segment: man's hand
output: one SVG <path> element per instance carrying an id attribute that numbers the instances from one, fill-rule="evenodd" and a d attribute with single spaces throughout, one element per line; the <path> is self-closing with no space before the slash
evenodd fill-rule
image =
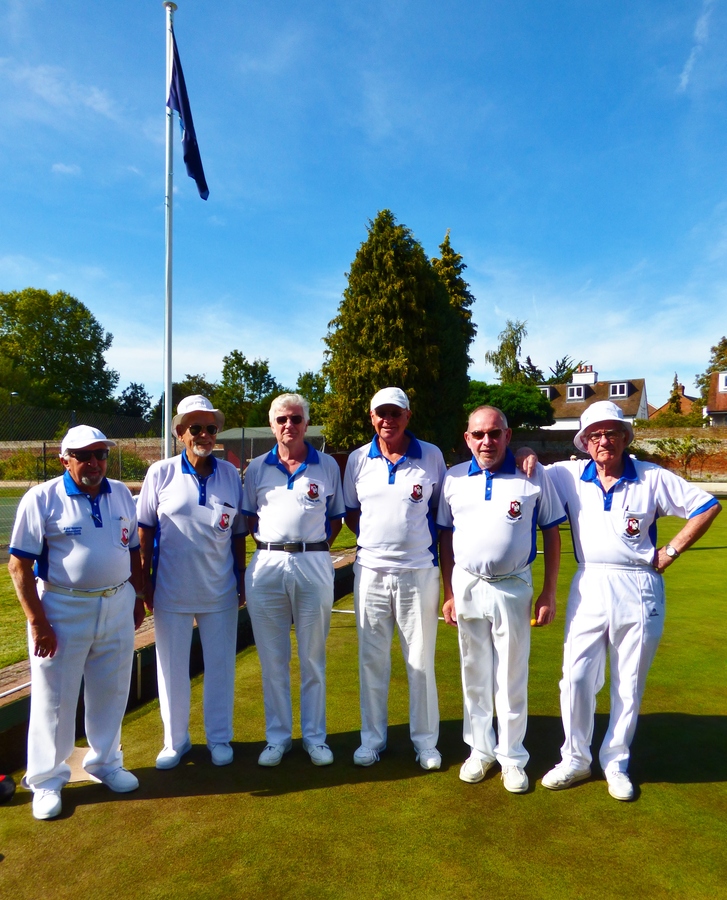
<path id="1" fill-rule="evenodd" d="M 134 608 L 134 625 L 136 631 L 141 626 L 145 619 L 146 614 L 144 597 L 137 595 Z"/>
<path id="2" fill-rule="evenodd" d="M 43 658 L 51 658 L 55 655 L 58 645 L 56 636 L 48 620 L 43 615 L 43 620 L 37 623 L 31 625 L 31 634 L 34 645 L 34 655 Z"/>
<path id="3" fill-rule="evenodd" d="M 531 478 L 535 473 L 538 460 L 537 454 L 530 447 L 524 447 L 517 450 L 515 457 L 516 465 L 527 477 Z"/>
<path id="4" fill-rule="evenodd" d="M 663 574 L 666 569 L 675 562 L 675 558 L 669 556 L 663 547 L 662 547 L 655 551 L 654 564 L 653 562 L 654 567 L 659 574 Z"/>
<path id="5" fill-rule="evenodd" d="M 542 592 L 535 603 L 534 612 L 535 625 L 540 626 L 547 625 L 553 622 L 556 612 L 556 602 L 555 595 Z"/>
<path id="6" fill-rule="evenodd" d="M 453 597 L 446 600 L 443 605 L 442 612 L 446 624 L 457 627 L 457 620 Z"/>

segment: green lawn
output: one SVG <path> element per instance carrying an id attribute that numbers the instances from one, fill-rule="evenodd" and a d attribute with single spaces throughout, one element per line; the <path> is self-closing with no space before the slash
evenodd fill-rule
<path id="1" fill-rule="evenodd" d="M 459 782 L 458 769 L 467 752 L 461 741 L 461 702 L 456 631 L 440 625 L 437 666 L 442 722 L 440 743 L 444 761 L 441 772 L 423 773 L 415 763 L 407 729 L 407 692 L 399 651 L 394 652 L 388 750 L 370 770 L 353 767 L 351 756 L 359 741 L 355 625 L 351 614 L 334 614 L 329 644 L 328 693 L 329 741 L 337 760 L 331 768 L 313 768 L 298 743 L 279 768 L 265 771 L 255 764 L 264 739 L 260 670 L 254 647 L 238 656 L 235 763 L 221 770 L 210 765 L 201 723 L 201 678 L 193 684 L 192 751 L 177 770 L 157 773 L 153 763 L 162 741 L 157 703 L 140 708 L 126 719 L 123 735 L 127 764 L 140 776 L 141 790 L 124 798 L 92 784 L 70 785 L 64 792 L 64 813 L 58 821 L 38 823 L 31 818 L 29 793 L 21 790 L 0 813 L 0 882 L 8 898 L 100 898 L 448 898 L 600 900 L 727 897 L 727 733 L 724 641 L 727 517 L 724 513 L 700 545 L 687 553 L 667 572 L 667 629 L 649 679 L 630 769 L 638 788 L 636 802 L 628 804 L 612 800 L 600 775 L 566 792 L 547 792 L 536 782 L 557 759 L 561 739 L 558 698 L 564 598 L 574 565 L 571 553 L 564 556 L 557 623 L 533 632 L 528 748 L 531 791 L 521 796 L 506 794 L 496 772 L 476 786 Z M 603 691 L 598 705 L 596 742 L 604 732 L 607 699 Z M 661 523 L 661 540 L 673 534 L 680 523 L 668 520 Z M 338 606 L 351 609 L 350 597 Z"/>

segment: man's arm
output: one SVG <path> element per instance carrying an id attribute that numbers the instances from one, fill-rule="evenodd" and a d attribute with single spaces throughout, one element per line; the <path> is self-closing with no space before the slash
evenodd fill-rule
<path id="1" fill-rule="evenodd" d="M 706 533 L 714 520 L 721 511 L 721 505 L 717 503 L 701 513 L 687 520 L 682 529 L 668 542 L 680 554 L 689 548 L 701 537 Z M 660 574 L 673 563 L 674 559 L 668 556 L 663 546 L 656 551 L 654 566 Z"/>
<path id="2" fill-rule="evenodd" d="M 130 549 L 130 565 L 131 567 L 130 582 L 136 593 L 136 598 L 134 610 L 134 617 L 135 629 L 139 629 L 145 618 L 145 599 L 143 591 L 143 583 L 141 557 L 140 548 Z"/>
<path id="3" fill-rule="evenodd" d="M 354 509 L 347 509 L 345 517 L 345 522 L 347 526 L 352 532 L 356 536 L 358 537 L 361 511 L 360 508 Z"/>
<path id="4" fill-rule="evenodd" d="M 140 567 L 141 591 L 144 595 L 144 601 L 146 606 L 149 611 L 153 611 L 154 595 L 154 586 L 152 581 L 151 572 L 153 557 L 154 541 L 155 529 L 144 526 L 139 526 L 138 530 L 140 542 Z"/>
<path id="5" fill-rule="evenodd" d="M 440 531 L 439 548 L 440 568 L 444 594 L 444 601 L 442 611 L 446 623 L 453 626 L 457 625 L 452 586 L 452 574 L 454 565 L 453 544 L 453 533 L 451 529 L 444 529 Z"/>
<path id="6" fill-rule="evenodd" d="M 538 461 L 538 457 L 534 450 L 528 447 L 522 447 L 516 451 L 515 456 L 516 465 L 528 478 L 532 478 L 535 473 Z"/>
<path id="7" fill-rule="evenodd" d="M 10 555 L 8 563 L 8 570 L 14 585 L 17 596 L 29 623 L 34 644 L 34 655 L 40 657 L 53 657 L 57 649 L 57 638 L 47 618 L 38 594 L 34 571 L 34 560 Z"/>
<path id="8" fill-rule="evenodd" d="M 246 535 L 233 535 L 232 542 L 232 551 L 236 566 L 239 573 L 239 583 L 240 587 L 239 598 L 239 607 L 244 606 L 246 601 L 245 594 L 246 547 Z"/>
<path id="9" fill-rule="evenodd" d="M 560 535 L 558 525 L 542 531 L 544 554 L 544 577 L 543 588 L 535 604 L 534 611 L 535 625 L 540 626 L 549 624 L 554 620 L 556 612 L 556 596 L 557 580 L 559 569 L 561 545 Z"/>
<path id="10" fill-rule="evenodd" d="M 342 518 L 337 518 L 329 520 L 330 537 L 329 535 L 328 542 L 329 546 L 331 546 L 339 534 L 342 528 L 343 520 Z"/>

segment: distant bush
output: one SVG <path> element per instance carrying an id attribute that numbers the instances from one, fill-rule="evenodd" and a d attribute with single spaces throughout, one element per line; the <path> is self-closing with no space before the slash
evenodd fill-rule
<path id="1" fill-rule="evenodd" d="M 150 464 L 144 460 L 135 452 L 117 448 L 110 448 L 107 471 L 107 477 L 125 481 L 143 481 Z"/>
<path id="2" fill-rule="evenodd" d="M 43 480 L 43 455 L 36 456 L 32 451 L 25 449 L 16 451 L 8 459 L 0 461 L 0 479 L 11 481 L 30 481 Z M 52 455 L 46 457 L 45 471 L 48 478 L 55 477 L 63 473 L 63 467 L 57 456 Z"/>

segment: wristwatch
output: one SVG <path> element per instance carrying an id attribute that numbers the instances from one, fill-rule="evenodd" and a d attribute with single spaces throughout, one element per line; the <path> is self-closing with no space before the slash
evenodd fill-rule
<path id="1" fill-rule="evenodd" d="M 679 552 L 671 544 L 667 543 L 664 547 L 666 553 L 673 561 L 680 556 Z"/>

